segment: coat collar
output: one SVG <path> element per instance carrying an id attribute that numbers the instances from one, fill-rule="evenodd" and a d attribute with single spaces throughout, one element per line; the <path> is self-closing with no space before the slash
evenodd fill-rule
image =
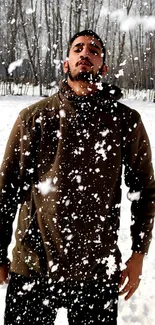
<path id="1" fill-rule="evenodd" d="M 78 96 L 71 88 L 68 84 L 66 79 L 62 80 L 61 80 L 59 84 L 59 91 L 60 95 L 62 94 L 65 98 L 71 101 L 73 101 L 77 103 L 90 102 L 90 103 L 95 102 L 95 103 L 100 102 L 107 100 L 114 101 L 119 100 L 123 95 L 121 91 L 117 86 L 108 84 L 106 83 L 101 83 L 100 85 L 100 89 L 98 89 L 95 93 L 84 96 Z"/>

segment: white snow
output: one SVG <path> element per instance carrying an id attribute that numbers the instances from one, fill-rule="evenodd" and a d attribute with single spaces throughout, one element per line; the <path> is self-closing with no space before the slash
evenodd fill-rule
<path id="1" fill-rule="evenodd" d="M 122 21 L 120 25 L 120 30 L 126 32 L 130 30 L 133 30 L 137 24 L 137 22 L 135 18 L 136 17 L 131 17 L 133 16 L 129 17 Z"/>
<path id="2" fill-rule="evenodd" d="M 124 75 L 124 73 L 123 69 L 121 69 L 117 72 L 119 73 L 114 75 L 116 76 L 114 77 L 118 78 L 119 78 L 119 77 Z"/>
<path id="3" fill-rule="evenodd" d="M 17 67 L 21 66 L 23 62 L 23 59 L 18 59 L 18 60 L 11 62 L 8 68 L 8 73 L 11 74 L 16 68 Z"/>
<path id="4" fill-rule="evenodd" d="M 31 14 L 35 12 L 35 9 L 29 8 L 26 9 L 26 13 L 27 15 Z"/>
<path id="5" fill-rule="evenodd" d="M 138 201 L 140 198 L 140 192 L 134 192 L 132 193 L 128 192 L 127 196 L 130 201 L 134 201 L 134 200 Z"/>
<path id="6" fill-rule="evenodd" d="M 13 18 L 10 23 L 13 24 L 17 21 Z"/>
<path id="7" fill-rule="evenodd" d="M 126 59 L 121 63 L 118 65 L 122 66 L 126 65 L 127 60 Z"/>
<path id="8" fill-rule="evenodd" d="M 120 23 L 120 30 L 126 32 L 130 30 L 132 30 L 139 25 L 141 25 L 145 31 L 151 31 L 155 30 L 155 16 L 152 15 L 148 16 L 143 16 L 133 15 L 135 16 L 130 15 L 128 17 L 124 16 L 121 22 Z"/>
<path id="9" fill-rule="evenodd" d="M 38 183 L 37 187 L 41 193 L 42 195 L 46 195 L 50 192 L 52 192 L 56 191 L 56 187 L 52 185 L 52 179 L 50 178 L 45 179 L 47 180 Z"/>
<path id="10" fill-rule="evenodd" d="M 149 15 L 151 16 L 147 16 L 142 18 L 142 23 L 145 31 L 151 31 L 155 30 L 155 16 L 151 15 L 153 16 Z"/>
<path id="11" fill-rule="evenodd" d="M 133 15 L 131 14 L 127 15 L 127 13 L 126 8 L 114 10 L 115 11 L 109 11 L 109 9 L 104 6 L 106 5 L 103 5 L 100 12 L 100 17 L 104 17 L 108 16 L 112 22 L 117 20 L 120 24 L 120 30 L 123 32 L 127 32 L 130 30 L 134 30 L 137 26 L 141 25 L 145 31 L 151 31 L 155 30 L 155 16 L 153 15 L 139 15 L 137 14 Z"/>
<path id="12" fill-rule="evenodd" d="M 126 12 L 125 8 L 123 9 L 118 9 L 111 12 L 110 11 L 110 16 L 112 20 L 116 20 L 116 19 L 121 22 L 123 20 L 126 18 Z"/>
<path id="13" fill-rule="evenodd" d="M 132 297 L 128 301 L 124 301 L 122 295 L 119 300 L 119 306 L 118 325 L 154 325 L 154 317 L 155 295 L 155 260 L 154 256 L 155 248 L 155 231 L 153 231 L 153 237 L 148 256 L 145 257 L 142 277 L 140 286 Z M 39 97 L 19 96 L 17 97 L 8 96 L 4 97 L 0 97 L 0 108 L 1 112 L 0 127 L 0 162 L 3 156 L 7 139 L 11 129 L 19 111 L 30 104 L 39 100 Z M 154 129 L 155 121 L 155 103 L 141 100 L 130 99 L 121 100 L 126 104 L 140 112 L 149 137 L 152 149 L 152 154 L 153 164 L 155 168 L 155 127 Z M 123 259 L 123 263 L 128 259 L 131 253 L 130 249 L 131 245 L 130 233 L 129 229 L 131 220 L 130 219 L 130 202 L 127 198 L 127 194 L 128 190 L 123 182 L 122 188 L 123 190 L 122 205 L 121 210 L 122 214 L 121 219 L 121 229 L 119 235 L 119 245 L 122 252 Z M 0 324 L 3 325 L 3 317 L 5 305 L 5 297 L 7 285 L 5 284 L 0 286 Z M 54 325 L 61 325 L 59 324 L 67 325 L 67 313 L 65 308 L 60 308 Z M 11 259 L 11 252 L 14 245 L 14 235 L 9 250 L 9 255 Z M 14 224 L 14 230 L 16 226 L 16 221 Z M 104 216 L 100 217 L 104 220 Z"/>
<path id="14" fill-rule="evenodd" d="M 22 289 L 25 291 L 31 291 L 33 287 L 35 284 L 35 282 L 31 282 L 33 283 L 28 283 L 23 285 Z"/>
<path id="15" fill-rule="evenodd" d="M 107 268 L 108 268 L 106 272 L 109 278 L 113 275 L 117 268 L 115 258 L 113 255 L 109 255 L 109 257 L 107 257 Z"/>
<path id="16" fill-rule="evenodd" d="M 62 109 L 59 111 L 59 113 L 61 117 L 65 117 L 66 115 L 65 111 Z"/>

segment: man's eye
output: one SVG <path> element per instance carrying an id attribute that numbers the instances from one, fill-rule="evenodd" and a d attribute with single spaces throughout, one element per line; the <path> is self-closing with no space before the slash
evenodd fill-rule
<path id="1" fill-rule="evenodd" d="M 90 52 L 95 55 L 98 55 L 98 52 L 93 50 L 90 51 Z"/>
<path id="2" fill-rule="evenodd" d="M 82 49 L 80 48 L 76 49 L 73 51 L 78 53 L 82 51 Z"/>

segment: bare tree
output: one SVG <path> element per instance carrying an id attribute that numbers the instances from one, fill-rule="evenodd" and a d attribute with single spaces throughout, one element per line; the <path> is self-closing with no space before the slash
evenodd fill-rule
<path id="1" fill-rule="evenodd" d="M 36 0 L 35 4 L 34 1 L 35 0 L 31 0 L 32 17 L 32 22 L 34 35 L 34 39 L 36 48 L 37 60 L 37 65 L 38 69 L 37 73 L 37 77 L 39 81 L 40 95 L 41 97 L 42 95 L 42 77 L 41 60 L 40 53 L 39 42 L 38 29 L 36 25 L 37 21 L 36 17 L 37 9 L 37 5 L 38 1 Z M 34 4 L 35 6 L 35 10 L 33 10 Z"/>
<path id="2" fill-rule="evenodd" d="M 46 27 L 47 33 L 47 45 L 46 58 L 45 63 L 44 78 L 46 86 L 47 87 L 49 87 L 52 77 L 52 64 L 51 66 L 52 60 L 52 48 L 51 31 L 51 26 L 50 11 L 50 7 L 51 5 L 50 1 L 44 0 L 45 16 Z"/>
<path id="3" fill-rule="evenodd" d="M 43 86 L 50 88 L 54 82 L 58 83 L 59 78 L 63 75 L 62 65 L 67 49 L 68 40 L 77 32 L 83 29 L 92 29 L 99 34 L 107 48 L 107 57 L 108 73 L 106 80 L 125 87 L 140 88 L 155 88 L 155 62 L 154 58 L 155 46 L 155 31 L 150 28 L 147 30 L 143 17 L 155 15 L 155 0 L 148 0 L 146 5 L 143 0 L 116 0 L 115 2 L 111 0 L 69 0 L 65 2 L 62 0 L 27 0 L 26 4 L 23 0 L 3 0 L 0 9 L 0 40 L 1 44 L 0 59 L 0 76 L 1 80 L 10 81 L 10 93 L 11 91 L 11 81 L 20 82 L 24 76 L 20 74 L 18 68 L 10 75 L 8 71 L 9 64 L 19 58 L 24 57 L 23 64 L 27 64 L 25 72 L 26 80 L 35 85 L 39 85 L 40 90 L 40 94 L 43 94 Z M 124 20 L 131 16 L 138 15 L 142 19 L 136 23 L 134 28 L 128 31 L 123 31 L 120 29 L 121 23 L 120 19 L 112 13 L 124 10 L 126 14 Z M 116 77 L 120 69 L 124 70 L 124 76 L 117 78 Z M 122 62 L 125 62 L 122 68 L 121 68 Z"/>
<path id="4" fill-rule="evenodd" d="M 123 32 L 121 36 L 120 30 L 119 32 L 119 52 L 117 60 L 117 66 L 119 66 L 122 60 L 124 51 L 125 42 L 126 32 Z M 124 6 L 125 4 L 127 16 L 129 16 L 130 11 L 132 7 L 133 1 L 135 0 L 128 0 L 124 1 Z"/>
<path id="5" fill-rule="evenodd" d="M 37 85 L 38 83 L 38 77 L 36 67 L 34 61 L 34 57 L 29 44 L 29 37 L 26 30 L 26 23 L 24 19 L 24 16 L 22 8 L 22 2 L 21 0 L 17 0 L 17 4 L 19 8 L 20 15 L 23 31 L 24 35 L 24 39 L 27 51 L 28 57 L 30 61 L 31 66 L 34 78 L 34 84 Z"/>

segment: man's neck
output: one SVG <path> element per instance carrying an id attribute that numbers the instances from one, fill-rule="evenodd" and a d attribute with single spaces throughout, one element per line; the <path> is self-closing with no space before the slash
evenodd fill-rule
<path id="1" fill-rule="evenodd" d="M 84 96 L 88 95 L 92 93 L 95 93 L 97 90 L 98 89 L 96 84 L 94 83 L 92 83 L 84 81 L 75 81 L 77 80 L 72 81 L 69 77 L 68 79 L 68 84 L 71 88 L 76 94 L 76 95 L 80 96 Z"/>

